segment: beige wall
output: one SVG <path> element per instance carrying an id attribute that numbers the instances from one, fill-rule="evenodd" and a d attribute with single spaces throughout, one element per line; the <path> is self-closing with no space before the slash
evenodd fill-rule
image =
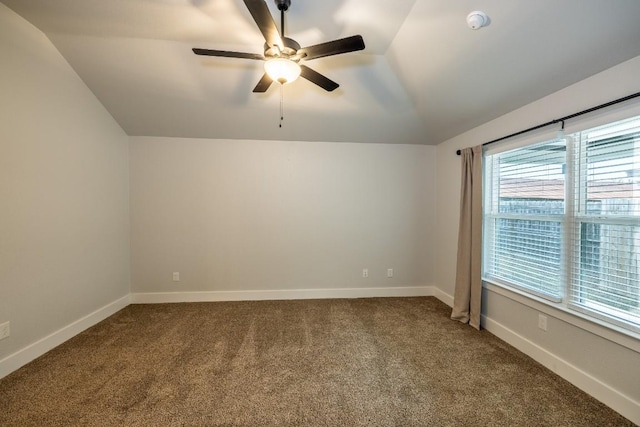
<path id="1" fill-rule="evenodd" d="M 411 145 L 252 141 L 133 137 L 130 144 L 131 175 L 132 261 L 132 292 L 238 291 L 413 286 L 431 285 L 434 279 L 435 161 L 435 147 Z M 173 271 L 180 272 L 181 282 L 172 282 Z M 386 278 L 386 268 L 394 268 L 394 278 Z M 362 278 L 362 268 L 369 268 L 369 278 Z"/>
<path id="2" fill-rule="evenodd" d="M 129 293 L 128 160 L 128 139 L 121 129 L 44 35 L 5 6 L 0 4 L 0 197 L 2 207 L 0 211 L 0 323 L 10 321 L 11 337 L 0 341 L 0 361 L 18 351 Z"/>
<path id="3" fill-rule="evenodd" d="M 511 337 L 512 343 L 517 344 L 531 355 L 566 377 L 583 375 L 586 386 L 592 394 L 621 411 L 627 407 L 626 417 L 634 410 L 637 423 L 640 417 L 640 358 L 638 340 L 597 327 L 587 331 L 572 324 L 580 321 L 541 304 L 525 305 L 513 298 L 485 288 L 483 313 L 487 319 L 486 325 L 504 338 Z M 637 92 L 640 73 L 640 56 L 549 96 L 441 144 L 437 148 L 437 228 L 436 281 L 438 288 L 449 295 L 453 295 L 457 238 L 460 177 L 460 163 L 455 149 L 476 145 L 520 130 Z M 543 332 L 537 328 L 538 313 L 545 312 L 549 317 L 549 331 Z M 613 342 L 630 343 L 630 347 Z M 599 337 L 600 332 L 604 333 L 608 338 Z"/>

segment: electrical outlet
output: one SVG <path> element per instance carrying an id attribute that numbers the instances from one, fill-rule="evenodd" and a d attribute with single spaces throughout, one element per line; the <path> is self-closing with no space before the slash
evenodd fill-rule
<path id="1" fill-rule="evenodd" d="M 539 329 L 544 330 L 542 331 L 547 331 L 547 316 L 543 315 L 544 314 L 539 314 L 538 321 L 538 325 Z"/>
<path id="2" fill-rule="evenodd" d="M 393 270 L 392 268 L 388 268 L 387 271 L 387 277 L 389 278 L 393 277 Z"/>
<path id="3" fill-rule="evenodd" d="M 180 281 L 180 273 L 178 272 L 173 272 L 173 281 L 176 282 Z"/>
<path id="4" fill-rule="evenodd" d="M 0 324 L 0 340 L 6 338 L 10 336 L 10 323 L 8 320 L 7 322 Z"/>
<path id="5" fill-rule="evenodd" d="M 366 268 L 365 267 L 362 271 L 362 277 L 364 278 L 368 278 L 369 276 L 369 270 Z"/>

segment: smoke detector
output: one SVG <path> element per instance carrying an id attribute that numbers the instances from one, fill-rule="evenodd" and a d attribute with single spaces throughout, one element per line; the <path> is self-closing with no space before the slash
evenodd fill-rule
<path id="1" fill-rule="evenodd" d="M 490 24 L 490 18 L 484 12 L 478 11 L 474 11 L 469 13 L 466 19 L 468 27 L 473 30 L 477 30 Z"/>

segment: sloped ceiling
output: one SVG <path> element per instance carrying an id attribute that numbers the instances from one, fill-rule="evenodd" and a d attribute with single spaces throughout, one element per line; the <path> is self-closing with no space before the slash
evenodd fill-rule
<path id="1" fill-rule="evenodd" d="M 364 36 L 366 50 L 309 61 L 308 65 L 342 85 L 331 94 L 302 79 L 284 86 L 284 127 L 279 127 L 281 91 L 275 83 L 264 95 L 251 92 L 263 72 L 261 61 L 195 56 L 192 47 L 262 53 L 263 39 L 242 0 L 1 0 L 5 4 L 43 31 L 129 135 L 306 141 L 435 144 L 640 54 L 640 0 L 539 0 L 533 1 L 475 0 L 390 0 L 293 0 L 286 19 L 286 34 L 305 46 L 357 34 Z M 491 17 L 491 25 L 478 31 L 469 30 L 464 19 L 472 10 L 482 10 Z M 273 0 L 266 0 L 274 18 L 280 16 Z"/>

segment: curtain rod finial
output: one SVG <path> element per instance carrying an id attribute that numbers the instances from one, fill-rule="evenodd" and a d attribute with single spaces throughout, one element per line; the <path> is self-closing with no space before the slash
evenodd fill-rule
<path id="1" fill-rule="evenodd" d="M 457 150 L 456 153 L 457 155 L 461 155 L 461 150 Z"/>

